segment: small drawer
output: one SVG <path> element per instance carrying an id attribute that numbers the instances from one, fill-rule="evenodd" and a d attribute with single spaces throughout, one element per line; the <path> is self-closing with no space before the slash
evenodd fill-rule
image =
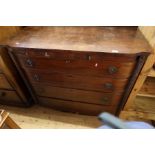
<path id="1" fill-rule="evenodd" d="M 46 85 L 33 85 L 33 87 L 35 91 L 38 96 L 46 97 L 50 97 L 65 100 L 69 100 L 73 101 L 89 103 L 94 104 L 98 104 L 108 106 L 113 105 L 117 105 L 119 103 L 122 96 L 121 94 L 104 93 L 100 92 L 90 91 L 74 89 L 64 88 L 58 87 L 54 87 Z"/>
<path id="2" fill-rule="evenodd" d="M 8 89 L 13 90 L 13 89 L 10 84 L 9 84 L 7 80 L 3 74 L 0 74 L 0 89 Z"/>
<path id="3" fill-rule="evenodd" d="M 16 105 L 21 105 L 22 103 L 22 102 L 19 97 L 16 93 L 15 91 L 7 90 L 0 89 L 0 104 Z"/>
<path id="4" fill-rule="evenodd" d="M 70 61 L 72 60 L 54 60 L 43 58 L 33 58 L 22 56 L 21 55 L 18 59 L 20 63 L 23 68 L 29 68 L 46 70 L 50 71 L 61 72 L 70 74 L 74 74 L 92 76 L 113 77 L 118 78 L 129 78 L 132 73 L 134 68 L 136 64 L 136 62 L 130 62 L 126 63 L 111 61 L 92 61 L 76 60 Z"/>
<path id="5" fill-rule="evenodd" d="M 94 115 L 96 116 L 103 112 L 108 112 L 114 114 L 116 113 L 117 107 L 115 106 L 107 106 L 97 105 L 85 103 L 79 102 L 75 102 L 68 100 L 63 100 L 51 98 L 39 97 L 38 96 L 39 104 L 40 104 L 44 106 L 46 106 L 52 108 L 53 108 L 60 111 L 60 110 L 66 112 L 70 112 L 82 114 L 87 115 Z"/>
<path id="6" fill-rule="evenodd" d="M 78 89 L 95 91 L 110 92 L 116 91 L 117 92 L 122 92 L 124 91 L 128 81 L 128 79 L 123 79 L 107 78 L 84 76 L 69 74 L 60 73 L 56 72 L 45 72 L 44 70 L 30 69 L 28 70 L 26 70 L 26 75 L 27 73 L 28 77 L 32 84 L 35 83 L 43 83 L 48 84 L 54 86 L 60 87 L 73 88 Z"/>

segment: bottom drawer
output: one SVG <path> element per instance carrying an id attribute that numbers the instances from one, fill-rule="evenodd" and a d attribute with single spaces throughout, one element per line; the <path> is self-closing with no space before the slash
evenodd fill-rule
<path id="1" fill-rule="evenodd" d="M 62 100 L 68 100 L 77 102 L 97 104 L 104 106 L 113 106 L 117 105 L 120 101 L 122 97 L 122 94 L 107 93 L 92 91 L 83 90 L 75 89 L 63 88 L 59 87 L 55 87 L 48 85 L 44 85 L 40 84 L 42 85 L 33 85 L 34 87 L 34 89 L 37 95 L 43 97 L 54 98 Z"/>
<path id="2" fill-rule="evenodd" d="M 19 97 L 16 93 L 15 91 L 6 90 L 0 89 L 0 104 L 15 105 L 21 105 L 22 102 Z"/>
<path id="3" fill-rule="evenodd" d="M 94 105 L 80 102 L 76 102 L 64 100 L 55 99 L 51 98 L 38 97 L 39 103 L 40 104 L 45 106 L 50 107 L 54 109 L 63 111 L 67 112 L 71 112 L 76 113 L 88 115 L 98 115 L 102 112 L 109 112 L 113 114 L 115 114 L 116 110 L 116 106 L 108 106 Z"/>

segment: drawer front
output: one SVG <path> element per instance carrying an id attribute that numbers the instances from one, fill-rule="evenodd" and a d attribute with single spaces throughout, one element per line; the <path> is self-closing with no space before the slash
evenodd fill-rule
<path id="1" fill-rule="evenodd" d="M 19 97 L 16 93 L 15 91 L 7 90 L 0 89 L 0 104 L 16 105 L 21 105 L 22 102 Z"/>
<path id="2" fill-rule="evenodd" d="M 22 67 L 27 68 L 41 69 L 50 71 L 63 72 L 71 74 L 85 75 L 94 76 L 100 76 L 105 77 L 105 76 L 109 77 L 122 78 L 129 78 L 133 71 L 134 66 L 135 67 L 135 61 L 126 63 L 111 61 L 93 61 L 75 60 L 53 60 L 45 58 L 33 58 L 20 56 L 18 59 Z"/>
<path id="3" fill-rule="evenodd" d="M 123 92 L 124 91 L 128 81 L 128 79 L 123 79 L 107 78 L 84 76 L 68 74 L 61 73 L 55 72 L 46 72 L 42 70 L 30 69 L 31 70 L 26 70 L 26 74 L 28 75 L 29 80 L 33 83 L 42 83 L 49 84 L 53 86 L 62 87 L 79 89 L 97 91 L 108 92 L 112 92 L 114 91 L 119 92 Z"/>
<path id="4" fill-rule="evenodd" d="M 0 74 L 0 89 L 8 89 L 13 90 L 13 89 L 10 84 L 9 84 L 7 80 L 3 74 Z"/>
<path id="5" fill-rule="evenodd" d="M 39 104 L 59 110 L 67 112 L 72 112 L 81 114 L 90 115 L 98 115 L 103 112 L 111 112 L 109 113 L 115 114 L 116 110 L 116 106 L 104 106 L 91 104 L 79 102 L 68 101 L 66 100 L 62 100 L 50 98 L 39 97 Z"/>
<path id="6" fill-rule="evenodd" d="M 104 105 L 108 106 L 111 105 L 116 105 L 118 104 L 120 100 L 122 95 L 120 94 L 105 93 L 92 91 L 81 90 L 65 88 L 55 87 L 44 85 L 33 85 L 35 91 L 38 96 L 46 97 L 50 97 L 59 99 L 75 101 L 88 103 Z"/>
<path id="7" fill-rule="evenodd" d="M 58 60 L 89 60 L 87 61 L 94 60 L 101 60 L 103 61 L 108 60 L 113 61 L 115 58 L 115 61 L 122 62 L 130 62 L 135 61 L 136 57 L 136 56 L 131 54 L 129 55 L 121 54 L 117 53 L 113 53 L 109 54 L 110 53 L 97 52 L 93 52 L 79 51 L 75 51 L 59 50 L 41 49 L 33 49 L 15 48 L 17 49 L 13 49 L 16 54 L 30 57 L 43 58 L 48 58 Z"/>

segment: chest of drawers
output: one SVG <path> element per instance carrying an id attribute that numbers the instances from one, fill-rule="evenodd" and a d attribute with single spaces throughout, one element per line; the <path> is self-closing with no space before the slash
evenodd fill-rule
<path id="1" fill-rule="evenodd" d="M 25 107 L 30 105 L 32 101 L 32 99 L 29 93 L 27 92 L 26 91 L 26 85 L 24 88 L 24 83 L 22 83 L 22 80 L 18 74 L 18 73 L 15 66 L 14 65 L 7 52 L 7 49 L 3 47 L 1 47 L 0 50 L 0 104 L 4 104 L 18 106 L 25 106 Z"/>
<path id="2" fill-rule="evenodd" d="M 7 43 L 8 52 L 17 68 L 24 80 L 35 102 L 40 104 L 46 106 L 60 110 L 91 115 L 97 115 L 103 111 L 107 111 L 114 114 L 118 114 L 125 103 L 128 97 L 144 63 L 151 50 L 148 44 L 140 32 L 134 28 L 130 27 L 39 27 L 35 28 L 28 28 L 17 36 L 11 39 Z"/>

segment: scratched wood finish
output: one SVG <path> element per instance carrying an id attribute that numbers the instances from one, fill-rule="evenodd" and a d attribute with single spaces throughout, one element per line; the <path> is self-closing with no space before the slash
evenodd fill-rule
<path id="1" fill-rule="evenodd" d="M 86 51 L 111 53 L 115 52 L 120 53 L 125 53 L 129 54 L 134 53 L 145 52 L 150 48 L 148 44 L 145 40 L 145 39 L 139 30 L 137 30 L 137 27 L 88 27 L 82 26 L 80 27 L 29 27 L 20 32 L 21 33 L 7 41 L 6 40 L 3 44 L 9 45 L 11 47 L 16 47 L 44 49 L 57 49 L 79 51 Z"/>
<path id="2" fill-rule="evenodd" d="M 5 42 L 4 42 L 12 59 L 16 65 L 26 84 L 37 103 L 41 104 L 62 110 L 72 111 L 85 114 L 96 115 L 103 111 L 110 111 L 115 114 L 121 109 L 121 105 L 125 104 L 127 98 L 131 90 L 138 75 L 145 60 L 152 50 L 141 33 L 134 27 L 30 27 L 23 30 L 19 35 L 12 38 Z M 109 78 L 110 86 L 114 85 L 115 89 L 111 91 L 107 91 L 107 88 L 102 87 L 102 79 L 105 83 Z M 78 104 L 72 104 L 76 102 Z"/>
<path id="3" fill-rule="evenodd" d="M 106 61 L 113 61 L 115 58 L 115 62 L 120 62 L 118 61 L 124 62 L 128 62 L 135 61 L 136 57 L 137 56 L 133 54 L 127 55 L 120 53 L 111 53 L 109 56 L 109 53 L 102 52 L 88 51 L 77 51 L 65 50 L 41 49 L 25 48 L 21 48 L 17 47 L 19 48 L 10 48 L 17 54 L 23 56 L 35 58 L 47 58 L 55 60 L 84 60 L 99 61 L 97 60 Z"/>
<path id="4" fill-rule="evenodd" d="M 123 92 L 128 82 L 128 79 L 121 79 L 111 78 L 101 77 L 83 76 L 79 75 L 62 73 L 56 72 L 51 72 L 43 70 L 33 69 L 28 69 L 30 70 L 25 70 L 26 72 L 26 74 L 31 82 L 31 84 L 36 83 L 36 84 L 43 83 L 47 85 L 55 86 L 60 87 L 73 88 L 78 89 L 95 91 L 108 92 L 112 92 L 114 91 L 119 92 Z"/>
<path id="5" fill-rule="evenodd" d="M 117 62 L 113 61 L 93 61 L 75 60 L 54 60 L 46 58 L 34 58 L 22 56 L 17 56 L 19 61 L 20 61 L 20 65 L 24 68 L 26 67 L 29 68 L 33 68 L 51 71 L 63 72 L 73 74 L 86 75 L 90 76 L 111 77 L 115 76 L 115 78 L 129 78 L 132 72 L 136 62 L 134 61 L 126 63 Z M 109 73 L 110 68 L 114 66 L 117 70 L 116 73 Z"/>

